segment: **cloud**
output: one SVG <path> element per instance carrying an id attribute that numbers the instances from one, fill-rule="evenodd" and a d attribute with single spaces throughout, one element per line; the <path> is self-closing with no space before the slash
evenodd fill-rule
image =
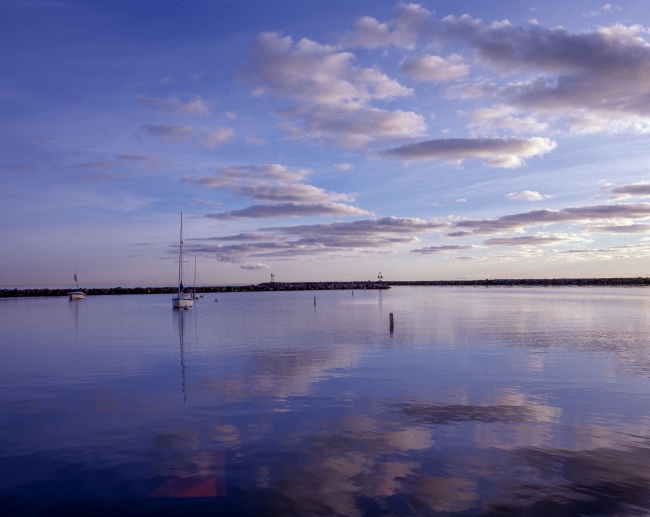
<path id="1" fill-rule="evenodd" d="M 418 35 L 427 30 L 431 21 L 430 17 L 431 13 L 425 8 L 415 3 L 399 3 L 395 15 L 389 22 L 381 23 L 372 17 L 366 16 L 356 20 L 354 29 L 345 33 L 339 40 L 339 44 L 344 47 L 352 48 L 356 47 L 369 48 L 387 47 L 393 45 L 399 47 L 412 48 L 417 44 Z"/>
<path id="2" fill-rule="evenodd" d="M 177 142 L 187 138 L 192 134 L 193 126 L 154 125 L 143 125 L 141 128 L 151 135 L 163 141 L 170 142 Z"/>
<path id="3" fill-rule="evenodd" d="M 334 164 L 333 167 L 339 170 L 341 170 L 345 171 L 354 169 L 354 165 L 353 165 L 349 163 L 337 163 L 339 164 Z"/>
<path id="4" fill-rule="evenodd" d="M 468 201 L 464 198 L 460 198 L 456 200 L 455 203 L 465 203 Z"/>
<path id="5" fill-rule="evenodd" d="M 0 167 L 2 170 L 6 170 L 14 172 L 31 172 L 35 171 L 40 168 L 30 161 L 25 161 L 15 164 L 2 164 Z"/>
<path id="6" fill-rule="evenodd" d="M 650 233 L 650 224 L 628 224 L 624 225 L 582 225 L 582 230 L 586 232 L 621 234 L 631 234 Z"/>
<path id="7" fill-rule="evenodd" d="M 420 161 L 441 159 L 460 162 L 474 158 L 485 159 L 488 166 L 493 167 L 513 168 L 520 167 L 524 163 L 522 158 L 541 156 L 549 152 L 556 147 L 556 143 L 550 139 L 535 137 L 526 139 L 522 138 L 459 138 L 430 140 L 406 145 L 381 152 L 380 155 L 397 158 L 406 161 Z"/>
<path id="8" fill-rule="evenodd" d="M 296 217 L 323 216 L 344 216 L 367 215 L 371 213 L 359 208 L 339 203 L 315 204 L 283 203 L 278 204 L 266 205 L 254 205 L 244 209 L 212 214 L 206 214 L 205 217 L 221 220 L 231 220 L 257 218 L 273 218 Z"/>
<path id="9" fill-rule="evenodd" d="M 219 206 L 223 204 L 223 203 L 219 201 L 209 200 L 200 199 L 196 200 L 196 203 L 204 205 L 217 206 Z"/>
<path id="10" fill-rule="evenodd" d="M 248 136 L 244 138 L 244 142 L 247 144 L 252 145 L 266 145 L 266 141 L 267 140 Z"/>
<path id="11" fill-rule="evenodd" d="M 271 269 L 269 268 L 271 267 L 266 264 L 260 263 L 257 263 L 253 264 L 241 264 L 240 267 L 241 269 L 250 270 L 256 270 Z"/>
<path id="12" fill-rule="evenodd" d="M 469 73 L 469 66 L 461 56 L 457 54 L 453 54 L 446 58 L 433 55 L 424 55 L 416 57 L 405 58 L 399 64 L 398 68 L 401 73 L 408 75 L 417 81 L 423 82 L 440 83 L 454 81 L 466 77 Z"/>
<path id="13" fill-rule="evenodd" d="M 322 235 L 341 237 L 351 236 L 356 238 L 360 235 L 370 236 L 398 234 L 427 233 L 448 228 L 449 222 L 442 220 L 425 220 L 414 218 L 400 218 L 391 216 L 377 219 L 367 219 L 346 223 L 335 223 L 316 225 L 305 225 L 282 228 L 267 228 L 263 230 L 281 231 L 286 234 L 301 235 L 305 237 L 316 239 Z"/>
<path id="14" fill-rule="evenodd" d="M 80 169 L 101 170 L 114 167 L 116 165 L 115 162 L 87 162 L 78 165 L 74 168 Z"/>
<path id="15" fill-rule="evenodd" d="M 230 188 L 234 187 L 266 185 L 278 182 L 288 183 L 302 180 L 312 172 L 308 169 L 290 169 L 280 164 L 265 164 L 263 165 L 237 166 L 222 167 L 215 170 L 215 174 L 198 178 L 194 177 L 186 177 L 181 181 L 190 182 L 197 186 L 204 187 L 221 188 Z"/>
<path id="16" fill-rule="evenodd" d="M 376 68 L 359 69 L 351 64 L 354 57 L 350 52 L 338 52 L 336 47 L 325 45 L 306 39 L 294 43 L 291 37 L 283 37 L 276 33 L 268 32 L 261 34 L 252 46 L 251 73 L 275 94 L 302 101 L 334 105 L 344 103 L 356 103 L 377 99 L 383 100 L 412 95 L 413 91 L 385 75 Z"/>
<path id="17" fill-rule="evenodd" d="M 548 124 L 540 122 L 531 116 L 523 117 L 514 116 L 518 110 L 513 107 L 500 104 L 486 108 L 477 109 L 466 113 L 459 110 L 459 114 L 470 119 L 469 128 L 492 129 L 501 129 L 515 132 L 516 133 L 530 133 L 544 131 L 548 129 Z"/>
<path id="18" fill-rule="evenodd" d="M 218 168 L 214 175 L 199 178 L 193 177 L 184 178 L 182 181 L 190 182 L 197 186 L 232 190 L 233 194 L 265 202 L 281 203 L 281 205 L 257 205 L 246 210 L 249 214 L 271 213 L 278 214 L 290 212 L 297 216 L 301 209 L 305 215 L 313 215 L 315 210 L 320 210 L 323 215 L 353 215 L 368 214 L 369 212 L 353 207 L 346 207 L 335 202 L 345 201 L 349 202 L 354 201 L 354 196 L 349 194 L 330 192 L 318 187 L 299 182 L 312 172 L 307 169 L 291 170 L 279 164 L 260 165 Z M 245 217 L 241 210 L 219 216 L 228 218 L 239 217 Z M 303 208 L 297 208 L 297 204 L 305 204 Z M 282 215 L 273 215 L 274 218 Z"/>
<path id="19" fill-rule="evenodd" d="M 465 15 L 458 18 L 450 16 L 441 21 L 432 39 L 440 41 L 453 41 L 463 43 L 474 49 L 479 63 L 500 73 L 513 74 L 529 73 L 534 76 L 506 84 L 496 90 L 497 96 L 509 105 L 527 109 L 537 114 L 547 114 L 568 119 L 574 131 L 589 131 L 646 128 L 650 114 L 650 47 L 644 39 L 646 29 L 638 25 L 627 26 L 618 24 L 574 34 L 561 27 L 547 28 L 537 25 L 518 27 L 505 22 L 484 26 L 480 21 Z"/>
<path id="20" fill-rule="evenodd" d="M 650 182 L 646 181 L 634 183 L 620 186 L 612 189 L 610 193 L 614 194 L 609 199 L 615 200 L 633 197 L 645 197 L 650 196 Z"/>
<path id="21" fill-rule="evenodd" d="M 321 188 L 299 183 L 300 184 L 289 184 L 269 186 L 265 185 L 250 186 L 234 188 L 232 192 L 237 195 L 250 197 L 254 199 L 263 201 L 286 202 L 313 203 L 323 203 L 335 201 L 354 201 L 354 196 L 340 193 L 329 192 Z"/>
<path id="22" fill-rule="evenodd" d="M 496 219 L 486 220 L 467 220 L 455 222 L 452 227 L 460 230 L 448 234 L 449 237 L 459 237 L 473 235 L 487 235 L 511 232 L 522 231 L 527 227 L 543 226 L 561 223 L 575 224 L 585 222 L 616 220 L 630 220 L 645 219 L 650 217 L 650 204 L 641 203 L 637 204 L 624 204 L 598 205 L 579 207 L 571 207 L 559 210 L 535 210 L 523 213 L 503 216 Z"/>
<path id="23" fill-rule="evenodd" d="M 325 45 L 306 39 L 295 42 L 289 37 L 283 37 L 276 33 L 267 32 L 261 34 L 251 48 L 251 57 L 248 64 L 248 79 L 260 85 L 257 94 L 262 95 L 265 91 L 296 101 L 298 105 L 277 111 L 280 116 L 297 120 L 298 125 L 289 124 L 281 125 L 295 138 L 307 136 L 322 139 L 332 144 L 348 147 L 359 147 L 378 139 L 394 139 L 421 135 L 426 127 L 422 116 L 413 112 L 398 110 L 392 112 L 372 106 L 371 102 L 388 100 L 413 95 L 413 91 L 383 73 L 377 68 L 360 68 L 353 65 L 354 55 L 349 52 L 341 52 L 336 47 Z"/>
<path id="24" fill-rule="evenodd" d="M 234 131 L 230 128 L 222 127 L 215 130 L 207 131 L 203 134 L 203 143 L 205 147 L 213 148 L 219 144 L 229 142 L 233 135 L 234 135 Z"/>
<path id="25" fill-rule="evenodd" d="M 492 238 L 484 241 L 483 244 L 487 246 L 534 246 L 554 244 L 574 240 L 566 236 L 560 235 L 529 235 L 525 236 Z"/>
<path id="26" fill-rule="evenodd" d="M 612 258 L 614 257 L 621 258 L 645 257 L 650 256 L 650 244 L 643 243 L 639 244 L 626 245 L 618 246 L 614 246 L 606 248 L 578 249 L 564 250 L 559 253 L 570 255 L 584 255 L 597 256 L 604 259 Z"/>
<path id="27" fill-rule="evenodd" d="M 510 193 L 505 196 L 507 199 L 514 200 L 518 200 L 537 201 L 545 199 L 552 197 L 547 195 L 542 195 L 536 191 L 525 190 L 523 191 Z"/>
<path id="28" fill-rule="evenodd" d="M 117 159 L 127 161 L 156 161 L 160 159 L 155 156 L 140 155 L 132 153 L 124 153 L 116 156 Z"/>
<path id="29" fill-rule="evenodd" d="M 648 29 L 640 25 L 613 24 L 588 31 L 573 33 L 562 27 L 545 27 L 535 20 L 523 26 L 516 26 L 506 20 L 485 25 L 481 20 L 465 15 L 434 19 L 429 11 L 416 4 L 399 5 L 396 15 L 384 23 L 370 17 L 359 18 L 352 31 L 346 33 L 339 41 L 342 46 L 372 48 L 394 46 L 413 48 L 418 44 L 441 51 L 448 45 L 463 59 L 461 53 L 470 52 L 476 64 L 495 77 L 471 82 L 455 91 L 465 97 L 493 95 L 500 105 L 528 111 L 530 115 L 519 118 L 505 117 L 492 118 L 487 126 L 485 120 L 474 120 L 475 126 L 518 131 L 537 131 L 536 126 L 554 122 L 566 122 L 568 129 L 577 132 L 616 131 L 650 131 L 650 46 L 647 40 Z M 458 79 L 464 72 L 462 67 L 454 69 L 447 58 L 428 59 L 423 57 L 409 57 L 401 63 L 406 72 L 409 67 L 422 80 L 426 80 L 428 68 L 434 81 Z M 611 12 L 613 8 L 603 8 L 601 12 Z M 475 117 L 485 117 L 478 112 Z"/>
<path id="30" fill-rule="evenodd" d="M 293 138 L 311 137 L 318 138 L 330 144 L 347 148 L 359 148 L 380 140 L 397 140 L 409 137 L 423 136 L 426 126 L 423 116 L 413 112 L 400 110 L 389 111 L 372 107 L 362 107 L 354 105 L 343 105 L 341 106 L 303 106 L 296 108 L 283 110 L 277 113 L 284 117 L 295 117 L 301 119 L 303 123 L 302 127 L 290 125 L 283 126 Z"/>
<path id="31" fill-rule="evenodd" d="M 121 173 L 116 173 L 112 171 L 103 172 L 90 174 L 79 175 L 80 178 L 86 180 L 102 180 L 117 179 L 121 179 L 125 177 L 125 175 Z"/>
<path id="32" fill-rule="evenodd" d="M 160 98 L 155 98 L 147 97 L 143 95 L 138 98 L 141 104 L 147 107 L 160 111 L 174 114 L 207 115 L 211 114 L 210 108 L 211 104 L 205 101 L 199 96 L 195 96 L 191 101 L 184 103 L 176 97 Z"/>
<path id="33" fill-rule="evenodd" d="M 191 243 L 188 248 L 191 252 L 211 254 L 219 260 L 238 263 L 246 263 L 251 257 L 285 258 L 304 256 L 330 256 L 342 253 L 354 253 L 374 251 L 417 242 L 416 234 L 436 232 L 449 227 L 449 223 L 444 220 L 425 220 L 410 218 L 387 217 L 378 219 L 363 219 L 351 222 L 260 228 L 257 232 L 200 239 L 190 239 Z"/>
<path id="34" fill-rule="evenodd" d="M 437 246 L 433 246 L 416 249 L 411 250 L 412 253 L 423 254 L 445 254 L 461 250 L 467 250 L 480 249 L 480 246 L 470 245 L 441 245 Z"/>

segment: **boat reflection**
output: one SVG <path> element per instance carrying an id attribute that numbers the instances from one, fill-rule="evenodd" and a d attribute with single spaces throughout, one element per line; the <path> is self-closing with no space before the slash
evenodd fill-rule
<path id="1" fill-rule="evenodd" d="M 186 370 L 184 354 L 184 350 L 185 344 L 184 345 L 185 323 L 185 310 L 180 310 L 175 313 L 177 315 L 178 333 L 179 339 L 180 359 L 182 378 L 182 384 L 183 401 L 185 405 L 187 399 L 186 388 Z"/>

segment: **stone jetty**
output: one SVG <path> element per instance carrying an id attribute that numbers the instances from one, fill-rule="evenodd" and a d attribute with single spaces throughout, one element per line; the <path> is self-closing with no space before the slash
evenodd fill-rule
<path id="1" fill-rule="evenodd" d="M 387 289 L 391 287 L 385 282 L 368 282 L 314 282 L 266 283 L 243 286 L 239 285 L 213 286 L 197 286 L 195 290 L 199 293 L 242 292 L 275 291 L 328 290 L 342 290 Z M 173 294 L 177 292 L 177 287 L 112 287 L 108 288 L 81 288 L 88 296 L 99 295 L 156 294 Z M 70 289 L 46 289 L 0 289 L 0 298 L 20 297 L 67 296 Z"/>
<path id="2" fill-rule="evenodd" d="M 563 287 L 582 286 L 587 287 L 592 286 L 650 286 L 650 277 L 615 277 L 611 278 L 564 278 L 542 279 L 491 279 L 469 280 L 449 280 L 427 281 L 387 281 L 388 284 L 394 286 L 479 286 L 512 287 L 516 286 L 533 287 Z"/>
<path id="3" fill-rule="evenodd" d="M 615 277 L 611 278 L 569 278 L 547 279 L 504 279 L 458 280 L 409 281 L 323 282 L 291 282 L 285 283 L 277 282 L 243 286 L 239 285 L 213 286 L 201 286 L 196 288 L 198 293 L 243 292 L 276 291 L 333 290 L 390 289 L 391 286 L 456 286 L 479 287 L 569 287 L 623 286 L 634 287 L 650 286 L 650 277 Z M 177 292 L 177 287 L 111 287 L 109 288 L 81 288 L 88 295 L 164 294 L 172 294 Z M 66 296 L 71 289 L 45 289 L 0 289 L 0 298 L 25 297 Z"/>

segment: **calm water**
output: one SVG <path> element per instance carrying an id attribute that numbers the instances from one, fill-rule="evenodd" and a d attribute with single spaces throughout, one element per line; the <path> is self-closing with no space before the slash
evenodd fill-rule
<path id="1" fill-rule="evenodd" d="M 60 298 L 5 299 L 0 301 L 0 505 L 2 515 L 226 515 L 241 516 L 564 515 L 621 516 L 650 514 L 650 290 L 609 288 L 517 289 L 396 287 L 387 292 L 365 291 L 206 294 L 191 311 L 173 311 L 170 295 L 96 296 L 76 303 Z M 395 314 L 395 332 L 389 332 L 389 313 Z"/>

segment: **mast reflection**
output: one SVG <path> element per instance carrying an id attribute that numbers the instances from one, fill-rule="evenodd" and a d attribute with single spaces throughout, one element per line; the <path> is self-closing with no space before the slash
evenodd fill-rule
<path id="1" fill-rule="evenodd" d="M 180 359 L 182 374 L 182 387 L 183 399 L 184 405 L 186 402 L 186 375 L 185 371 L 184 350 L 184 324 L 185 310 L 178 310 L 178 329 L 179 337 Z"/>

